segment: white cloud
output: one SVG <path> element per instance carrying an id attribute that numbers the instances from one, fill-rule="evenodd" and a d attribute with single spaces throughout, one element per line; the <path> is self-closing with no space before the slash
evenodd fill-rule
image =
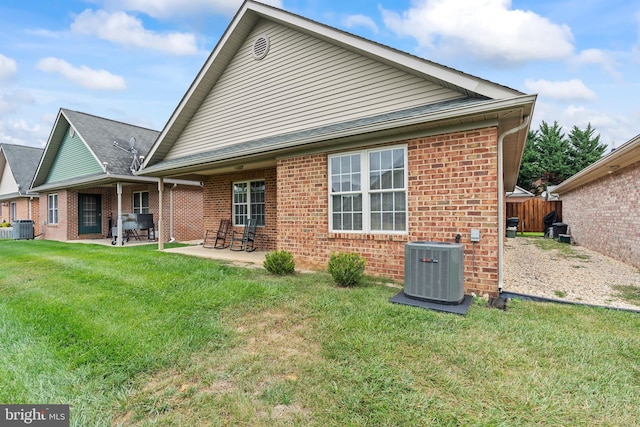
<path id="1" fill-rule="evenodd" d="M 0 54 L 0 81 L 7 80 L 15 75 L 17 71 L 17 65 L 15 60 L 4 55 Z"/>
<path id="2" fill-rule="evenodd" d="M 31 104 L 35 103 L 32 94 L 24 90 L 16 90 L 16 91 L 4 93 L 0 93 L 0 114 L 4 114 L 19 111 L 22 106 Z"/>
<path id="3" fill-rule="evenodd" d="M 413 2 L 414 6 L 401 14 L 388 10 L 381 9 L 385 24 L 399 35 L 414 37 L 422 50 L 436 49 L 449 50 L 453 53 L 472 55 L 483 60 L 498 61 L 508 63 L 522 63 L 527 61 L 564 59 L 570 57 L 574 49 L 572 32 L 568 26 L 557 24 L 531 11 L 511 9 L 511 0 L 420 0 Z"/>
<path id="4" fill-rule="evenodd" d="M 41 147 L 45 145 L 50 129 L 46 129 L 38 124 L 32 125 L 31 126 L 23 119 L 15 121 L 15 120 L 0 121 L 0 141 L 7 143 L 20 145 L 37 146 Z"/>
<path id="5" fill-rule="evenodd" d="M 615 79 L 618 80 L 622 78 L 621 73 L 616 70 L 619 65 L 612 56 L 611 54 L 599 49 L 585 49 L 571 59 L 571 63 L 580 66 L 598 65 L 608 74 Z"/>
<path id="6" fill-rule="evenodd" d="M 58 73 L 70 81 L 89 89 L 112 90 L 122 90 L 126 89 L 126 84 L 125 79 L 121 76 L 113 74 L 105 70 L 95 70 L 83 65 L 79 67 L 75 67 L 63 60 L 57 58 L 50 57 L 39 60 L 36 67 L 42 71 L 50 73 Z"/>
<path id="7" fill-rule="evenodd" d="M 529 92 L 536 93 L 547 98 L 565 101 L 589 101 L 597 99 L 596 95 L 593 91 L 586 87 L 584 83 L 578 79 L 573 79 L 565 81 L 534 80 L 528 79 L 525 82 L 525 86 Z"/>
<path id="8" fill-rule="evenodd" d="M 105 8 L 113 10 L 125 10 L 142 12 L 150 16 L 157 18 L 168 18 L 177 15 L 200 15 L 204 13 L 218 13 L 230 16 L 234 14 L 240 7 L 243 3 L 243 0 L 105 0 Z M 261 0 L 262 3 L 282 8 L 282 0 Z"/>
<path id="9" fill-rule="evenodd" d="M 371 17 L 366 16 L 358 14 L 359 15 L 349 15 L 343 20 L 343 24 L 346 28 L 350 28 L 358 26 L 369 28 L 373 33 L 377 34 L 379 31 L 378 27 Z"/>
<path id="10" fill-rule="evenodd" d="M 82 34 L 95 36 L 101 39 L 127 46 L 133 46 L 163 51 L 173 54 L 182 55 L 192 55 L 197 53 L 195 35 L 190 33 L 181 33 L 175 32 L 164 34 L 159 34 L 145 29 L 141 20 L 127 14 L 121 11 L 110 13 L 103 10 L 94 11 L 87 9 L 77 16 L 71 26 L 72 31 Z"/>

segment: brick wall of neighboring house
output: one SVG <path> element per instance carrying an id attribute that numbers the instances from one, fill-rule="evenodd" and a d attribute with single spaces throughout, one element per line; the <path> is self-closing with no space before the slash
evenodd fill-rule
<path id="1" fill-rule="evenodd" d="M 258 239 L 257 245 L 260 250 L 276 250 L 277 220 L 277 213 L 278 187 L 276 183 L 276 168 L 267 169 L 251 170 L 212 176 L 204 181 L 203 195 L 204 203 L 204 230 L 218 230 L 221 219 L 232 219 L 232 199 L 234 182 L 261 180 L 265 179 L 265 227 L 257 227 Z M 241 233 L 244 227 L 232 227 L 237 233 Z M 229 239 L 232 234 L 230 229 Z"/>
<path id="2" fill-rule="evenodd" d="M 66 204 L 67 230 L 67 240 L 99 239 L 106 238 L 108 231 L 108 218 L 105 211 L 111 202 L 112 189 L 104 187 L 97 187 L 78 190 L 69 190 Z M 102 232 L 93 234 L 79 233 L 79 211 L 78 207 L 79 199 L 79 194 L 97 194 L 101 195 L 102 207 Z M 62 210 L 59 214 L 62 215 Z"/>
<path id="3" fill-rule="evenodd" d="M 325 268 L 332 252 L 343 251 L 361 253 L 367 260 L 367 274 L 383 276 L 402 281 L 404 273 L 404 244 L 409 241 L 454 241 L 456 234 L 460 233 L 465 247 L 464 278 L 466 293 L 491 294 L 496 295 L 498 291 L 498 271 L 497 128 L 475 130 L 395 142 L 387 145 L 407 144 L 408 153 L 408 234 L 375 234 L 329 233 L 328 208 L 328 178 L 327 153 L 309 155 L 279 160 L 277 168 L 278 201 L 277 236 L 278 249 L 293 252 L 298 266 Z M 480 229 L 481 241 L 473 247 L 470 241 L 470 229 Z M 472 253 L 475 258 L 475 269 L 472 263 Z"/>
<path id="4" fill-rule="evenodd" d="M 38 235 L 40 233 L 41 225 L 40 218 L 39 197 L 36 196 L 32 198 L 24 197 L 6 201 L 0 204 L 0 220 L 5 219 L 8 223 L 10 220 L 10 206 L 12 202 L 16 204 L 16 219 L 21 220 L 30 219 L 34 221 L 34 235 Z"/>
<path id="5" fill-rule="evenodd" d="M 118 210 L 118 204 L 117 191 L 115 187 L 98 187 L 78 190 L 60 191 L 55 192 L 58 196 L 59 221 L 57 225 L 51 224 L 43 225 L 43 239 L 66 241 L 67 240 L 94 239 L 105 238 L 110 235 L 110 226 L 116 226 Z M 201 239 L 203 234 L 202 205 L 202 189 L 198 187 L 179 185 L 175 188 L 167 183 L 163 197 L 164 241 L 168 241 L 172 237 L 179 241 L 185 241 Z M 102 198 L 102 233 L 92 234 L 78 234 L 78 206 L 79 194 L 100 194 Z M 158 187 L 156 183 L 130 186 L 123 186 L 122 195 L 122 214 L 133 212 L 133 192 L 142 191 L 149 191 L 149 210 L 154 216 L 154 222 L 158 234 L 159 200 Z M 47 221 L 47 194 L 40 196 L 40 203 L 39 214 L 43 221 Z M 171 236 L 171 214 L 173 214 L 173 236 Z M 172 197 L 170 192 L 173 192 L 173 210 L 170 209 Z"/>
<path id="6" fill-rule="evenodd" d="M 172 184 L 165 184 L 163 194 L 163 233 L 165 243 L 173 237 L 178 241 L 187 241 L 201 239 L 203 235 L 202 202 L 202 188 L 193 186 L 179 185 L 174 188 Z M 123 186 L 122 195 L 122 213 L 133 213 L 133 192 L 149 192 L 149 213 L 153 214 L 153 218 L 156 229 L 156 234 L 159 233 L 159 200 L 158 185 L 154 184 Z M 111 202 L 108 206 L 112 221 L 115 225 L 118 210 L 116 189 L 111 191 Z M 170 207 L 173 202 L 173 208 Z"/>
<path id="7" fill-rule="evenodd" d="M 561 194 L 561 198 L 563 205 L 563 222 L 568 224 L 570 233 L 578 244 L 629 264 L 640 268 L 640 162 L 637 162 L 613 173 L 584 185 L 570 192 Z"/>
<path id="8" fill-rule="evenodd" d="M 68 192 L 65 190 L 61 190 L 48 193 L 40 193 L 39 199 L 40 199 L 39 205 L 42 239 L 64 241 L 68 240 L 67 233 L 67 226 L 68 220 L 66 210 L 68 196 Z M 48 222 L 48 194 L 58 194 L 58 224 L 52 224 Z"/>

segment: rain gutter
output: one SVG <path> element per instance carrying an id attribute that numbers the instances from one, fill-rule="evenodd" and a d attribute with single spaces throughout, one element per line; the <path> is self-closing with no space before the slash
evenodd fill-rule
<path id="1" fill-rule="evenodd" d="M 503 132 L 498 139 L 498 292 L 501 293 L 504 285 L 503 265 L 504 253 L 504 242 L 506 231 L 505 209 L 504 202 L 505 204 L 504 177 L 503 152 L 504 138 L 518 132 L 525 128 L 529 125 L 530 115 L 527 115 L 521 124 L 516 127 Z"/>

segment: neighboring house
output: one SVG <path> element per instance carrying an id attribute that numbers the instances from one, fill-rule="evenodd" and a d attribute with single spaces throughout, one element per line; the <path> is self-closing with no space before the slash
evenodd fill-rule
<path id="1" fill-rule="evenodd" d="M 571 236 L 579 244 L 634 266 L 640 268 L 640 134 L 609 154 L 553 188 L 553 193 L 559 194 L 563 205 L 563 222 L 568 224 Z"/>
<path id="2" fill-rule="evenodd" d="M 14 222 L 16 220 L 34 220 L 34 233 L 39 234 L 39 197 L 37 193 L 30 191 L 30 185 L 43 152 L 43 149 L 33 147 L 9 144 L 0 144 L 0 221 Z"/>
<path id="3" fill-rule="evenodd" d="M 404 243 L 417 240 L 453 242 L 459 233 L 465 246 L 465 292 L 497 294 L 501 283 L 501 256 L 505 229 L 504 222 L 505 191 L 514 190 L 535 97 L 384 46 L 270 6 L 246 0 L 174 112 L 147 157 L 140 175 L 165 178 L 196 177 L 204 182 L 204 226 L 216 230 L 221 219 L 232 218 L 235 229 L 241 230 L 248 217 L 256 218 L 263 241 L 258 243 L 262 249 L 291 251 L 300 266 L 325 268 L 331 253 L 341 251 L 361 253 L 367 260 L 366 273 L 404 279 Z M 481 241 L 472 247 L 470 230 L 480 229 Z"/>
<path id="4" fill-rule="evenodd" d="M 161 213 L 169 226 L 163 229 L 162 239 L 192 240 L 202 238 L 202 190 L 200 182 L 185 180 L 166 180 L 161 188 L 157 178 L 135 176 L 134 172 L 139 167 L 140 157 L 145 155 L 158 136 L 159 132 L 67 109 L 60 109 L 33 180 L 32 189 L 40 193 L 40 217 L 42 221 L 42 238 L 62 241 L 84 239 L 104 238 L 110 235 L 112 226 L 118 226 L 119 213 L 150 213 L 154 215 L 154 223 L 158 223 Z M 161 204 L 160 190 L 169 194 Z M 156 226 L 156 235 L 161 230 Z"/>
<path id="5" fill-rule="evenodd" d="M 534 194 L 516 185 L 513 191 L 506 192 L 507 203 L 522 203 L 536 196 Z"/>

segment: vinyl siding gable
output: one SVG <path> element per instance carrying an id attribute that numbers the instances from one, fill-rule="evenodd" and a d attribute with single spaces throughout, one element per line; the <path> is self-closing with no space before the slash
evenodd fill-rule
<path id="1" fill-rule="evenodd" d="M 464 97 L 460 93 L 358 54 L 336 45 L 266 20 L 261 20 L 249 35 L 211 91 L 206 97 L 170 150 L 165 159 L 170 160 L 260 138 L 300 131 L 422 105 Z M 262 35 L 269 38 L 271 48 L 264 59 L 256 60 L 253 55 L 253 40 Z"/>
<path id="2" fill-rule="evenodd" d="M 76 132 L 72 137 L 69 126 L 66 132 L 48 174 L 46 181 L 47 184 L 58 182 L 69 179 L 101 173 L 104 171 Z"/>
<path id="3" fill-rule="evenodd" d="M 18 192 L 18 187 L 13 175 L 12 171 L 8 162 L 3 158 L 2 161 L 4 161 L 4 166 L 2 169 L 2 175 L 0 178 L 0 195 L 12 194 Z"/>

